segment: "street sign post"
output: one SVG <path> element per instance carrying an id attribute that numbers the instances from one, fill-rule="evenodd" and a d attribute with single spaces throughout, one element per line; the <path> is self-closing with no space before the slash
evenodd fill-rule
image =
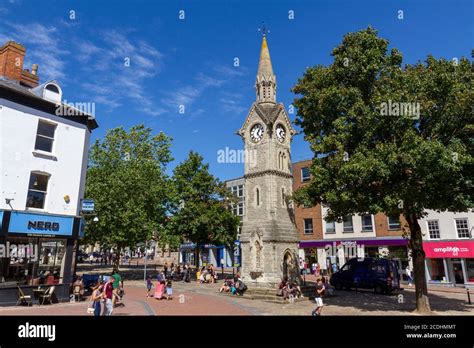
<path id="1" fill-rule="evenodd" d="M 82 202 L 82 212 L 88 213 L 93 212 L 94 212 L 95 207 L 94 200 L 88 199 L 83 199 Z"/>

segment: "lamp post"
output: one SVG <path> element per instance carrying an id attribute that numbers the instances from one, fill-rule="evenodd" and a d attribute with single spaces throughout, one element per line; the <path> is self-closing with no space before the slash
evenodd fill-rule
<path id="1" fill-rule="evenodd" d="M 146 278 L 147 266 L 147 241 L 145 241 L 145 250 L 144 255 L 145 259 L 144 264 L 144 282 L 146 282 Z"/>

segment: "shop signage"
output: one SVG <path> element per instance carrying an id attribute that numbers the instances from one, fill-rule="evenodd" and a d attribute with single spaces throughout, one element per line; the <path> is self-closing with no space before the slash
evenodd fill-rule
<path id="1" fill-rule="evenodd" d="M 451 241 L 447 242 L 423 242 L 423 248 L 427 258 L 474 258 L 474 241 Z"/>
<path id="2" fill-rule="evenodd" d="M 51 231 L 59 231 L 60 225 L 59 227 L 59 223 L 55 222 L 43 221 L 28 221 L 28 229 L 40 230 Z"/>
<path id="3" fill-rule="evenodd" d="M 94 212 L 95 206 L 94 200 L 88 199 L 83 199 L 82 202 L 82 212 Z"/>
<path id="4" fill-rule="evenodd" d="M 43 214 L 36 214 L 25 212 L 12 212 L 8 228 L 8 232 L 22 234 L 48 236 L 72 236 L 74 217 Z"/>
<path id="5" fill-rule="evenodd" d="M 0 211 L 0 230 L 2 228 L 3 216 L 3 211 Z"/>

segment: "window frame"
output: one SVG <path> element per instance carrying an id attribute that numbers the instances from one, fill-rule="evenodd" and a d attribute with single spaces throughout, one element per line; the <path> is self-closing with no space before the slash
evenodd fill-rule
<path id="1" fill-rule="evenodd" d="M 437 240 L 441 239 L 439 223 L 439 220 L 437 219 L 433 219 L 431 220 L 427 220 L 426 223 L 428 234 L 430 240 Z M 430 228 L 430 223 L 436 223 L 437 227 L 437 237 L 433 237 L 433 236 L 435 233 L 435 231 L 432 231 Z"/>
<path id="2" fill-rule="evenodd" d="M 361 231 L 364 232 L 372 232 L 374 231 L 374 227 L 373 218 L 372 214 L 364 214 L 362 215 L 361 216 Z M 366 217 L 369 216 L 370 218 L 370 229 L 365 228 L 369 225 L 365 225 L 364 222 L 364 217 Z"/>
<path id="3" fill-rule="evenodd" d="M 311 176 L 310 169 L 309 167 L 302 167 L 301 170 L 301 182 L 307 182 L 311 180 Z M 308 176 L 305 177 L 303 173 L 304 173 L 304 170 L 308 170 Z"/>
<path id="4" fill-rule="evenodd" d="M 334 220 L 328 221 L 325 220 L 325 233 L 328 234 L 335 234 L 336 232 L 336 222 Z M 331 224 L 335 227 L 334 228 L 333 230 L 328 230 L 328 223 L 333 223 Z"/>
<path id="5" fill-rule="evenodd" d="M 346 215 L 343 219 L 343 233 L 353 233 L 354 231 L 354 225 L 353 216 L 351 215 Z M 346 226 L 345 227 L 346 221 L 344 220 L 348 217 L 350 217 L 351 226 L 349 231 Z"/>
<path id="6" fill-rule="evenodd" d="M 25 206 L 25 210 L 42 210 L 42 211 L 46 209 L 46 205 L 48 192 L 49 184 L 51 178 L 51 174 L 45 172 L 37 171 L 31 171 L 30 174 L 30 178 L 28 182 L 27 194 Z M 30 195 L 30 191 L 37 192 L 38 192 L 44 195 L 42 208 L 34 207 L 29 207 L 28 204 L 29 199 Z M 30 183 L 33 175 L 46 177 L 46 190 L 44 191 L 30 188 Z"/>
<path id="7" fill-rule="evenodd" d="M 387 226 L 389 231 L 397 231 L 401 229 L 401 226 L 400 217 L 398 217 L 398 221 L 397 226 L 399 227 L 391 227 L 390 219 L 392 218 L 395 219 L 395 217 L 393 217 L 387 216 Z"/>
<path id="8" fill-rule="evenodd" d="M 314 233 L 314 228 L 313 219 L 311 218 L 304 218 L 303 221 L 303 229 L 304 235 L 313 235 Z M 307 224 L 306 224 L 309 220 L 311 225 L 311 229 L 310 231 L 308 227 L 307 229 Z M 308 232 L 309 231 L 311 232 Z"/>
<path id="9" fill-rule="evenodd" d="M 471 237 L 469 222 L 469 219 L 466 217 L 462 217 L 464 218 L 455 218 L 454 221 L 456 230 L 457 238 L 460 239 L 470 239 Z M 466 223 L 467 232 L 467 236 L 465 236 L 461 237 L 459 231 L 460 233 L 458 226 L 458 221 L 465 221 Z"/>
<path id="10" fill-rule="evenodd" d="M 53 154 L 55 146 L 56 134 L 58 124 L 50 121 L 48 120 L 42 119 L 40 118 L 37 125 L 36 132 L 34 148 L 34 151 L 37 151 L 49 154 Z M 51 141 L 51 151 L 44 150 L 39 148 L 37 148 L 37 145 L 38 137 Z M 48 135 L 39 134 L 39 130 L 40 124 L 44 124 L 48 126 L 53 126 L 54 128 L 53 133 L 53 137 L 47 136 Z"/>

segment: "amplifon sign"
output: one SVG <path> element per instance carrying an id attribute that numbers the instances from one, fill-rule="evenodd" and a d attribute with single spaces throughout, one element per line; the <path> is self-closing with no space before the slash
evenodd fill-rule
<path id="1" fill-rule="evenodd" d="M 474 241 L 451 241 L 447 242 L 423 242 L 423 248 L 427 258 L 474 258 Z"/>

